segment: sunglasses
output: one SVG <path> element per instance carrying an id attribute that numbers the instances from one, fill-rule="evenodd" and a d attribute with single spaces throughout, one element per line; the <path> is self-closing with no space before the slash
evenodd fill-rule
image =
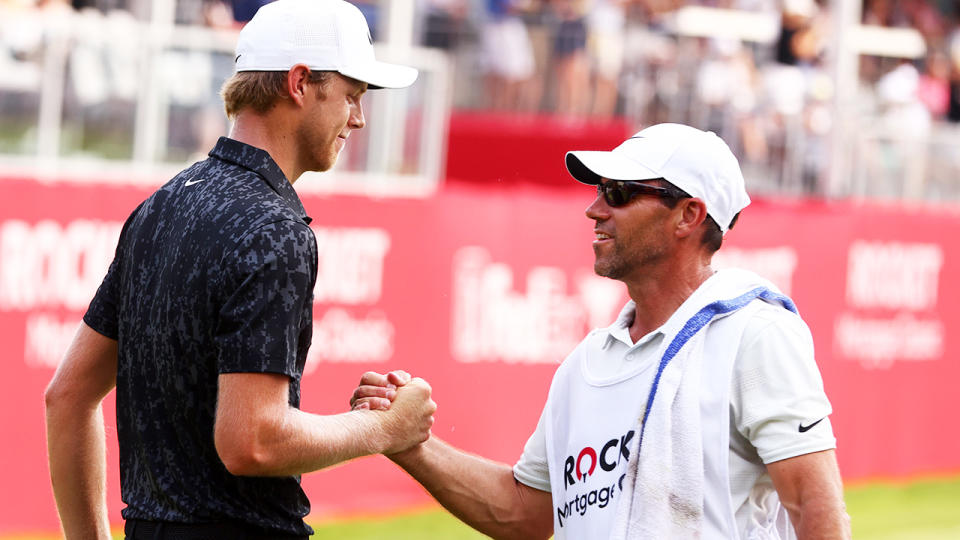
<path id="1" fill-rule="evenodd" d="M 606 182 L 597 184 L 597 190 L 598 196 L 602 195 L 609 206 L 614 207 L 618 207 L 623 206 L 630 202 L 634 197 L 641 195 L 654 195 L 666 199 L 674 199 L 689 198 L 688 194 L 677 188 L 669 188 L 652 185 L 636 181 L 608 181 Z"/>

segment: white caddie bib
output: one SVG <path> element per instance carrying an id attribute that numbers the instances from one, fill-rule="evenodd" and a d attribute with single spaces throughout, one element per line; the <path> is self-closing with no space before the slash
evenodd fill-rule
<path id="1" fill-rule="evenodd" d="M 646 403 L 656 366 L 650 363 L 600 385 L 589 384 L 582 372 L 589 350 L 599 350 L 599 345 L 589 346 L 589 340 L 606 340 L 604 334 L 591 334 L 575 349 L 557 372 L 547 405 L 546 445 L 554 510 L 554 534 L 556 539 L 605 538 L 611 527 L 629 457 L 629 449 L 637 433 L 638 419 Z"/>
<path id="2" fill-rule="evenodd" d="M 545 410 L 547 421 L 545 428 L 554 517 L 554 534 L 556 539 L 607 538 L 611 531 L 631 448 L 635 448 L 639 420 L 645 408 L 656 369 L 656 362 L 649 362 L 619 376 L 600 383 L 591 383 L 585 371 L 588 354 L 599 352 L 608 336 L 600 331 L 588 335 L 568 357 L 556 373 Z M 705 538 L 737 538 L 728 478 L 729 442 L 729 391 L 732 368 L 743 327 L 755 307 L 748 307 L 714 322 L 718 327 L 707 333 L 705 349 L 716 353 L 707 357 L 703 367 L 701 405 L 705 484 Z M 664 341 L 652 359 L 659 360 L 668 342 Z"/>

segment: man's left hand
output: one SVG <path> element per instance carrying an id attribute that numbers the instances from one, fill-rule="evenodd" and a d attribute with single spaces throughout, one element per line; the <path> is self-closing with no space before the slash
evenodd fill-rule
<path id="1" fill-rule="evenodd" d="M 372 410 L 388 410 L 396 396 L 396 389 L 408 383 L 411 379 L 410 374 L 402 370 L 395 370 L 383 375 L 372 371 L 364 373 L 350 400 L 351 410 L 358 410 L 367 409 Z"/>

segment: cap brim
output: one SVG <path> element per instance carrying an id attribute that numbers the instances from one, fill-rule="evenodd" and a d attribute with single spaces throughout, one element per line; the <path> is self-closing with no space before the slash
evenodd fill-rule
<path id="1" fill-rule="evenodd" d="M 371 89 L 386 88 L 404 88 L 413 84 L 418 76 L 418 70 L 408 66 L 376 61 L 368 63 L 350 66 L 338 70 L 341 74 L 363 82 L 367 83 Z"/>
<path id="2" fill-rule="evenodd" d="M 620 181 L 647 180 L 662 177 L 658 173 L 635 161 L 613 152 L 607 151 L 571 151 L 566 154 L 565 161 L 568 172 L 574 178 L 583 183 L 593 185 L 600 183 L 601 178 Z"/>

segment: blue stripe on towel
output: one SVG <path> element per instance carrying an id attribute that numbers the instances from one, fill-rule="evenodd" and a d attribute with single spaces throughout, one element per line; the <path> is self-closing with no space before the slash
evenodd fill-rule
<path id="1" fill-rule="evenodd" d="M 795 305 L 791 299 L 783 295 L 776 293 L 764 287 L 758 287 L 736 298 L 725 300 L 719 300 L 705 306 L 686 322 L 667 348 L 659 364 L 646 405 L 637 449 L 638 453 L 642 443 L 647 419 L 652 407 L 658 388 L 661 376 L 665 368 L 680 350 L 696 333 L 710 322 L 715 316 L 737 310 L 745 306 L 756 298 L 779 302 L 788 310 L 797 313 Z"/>

